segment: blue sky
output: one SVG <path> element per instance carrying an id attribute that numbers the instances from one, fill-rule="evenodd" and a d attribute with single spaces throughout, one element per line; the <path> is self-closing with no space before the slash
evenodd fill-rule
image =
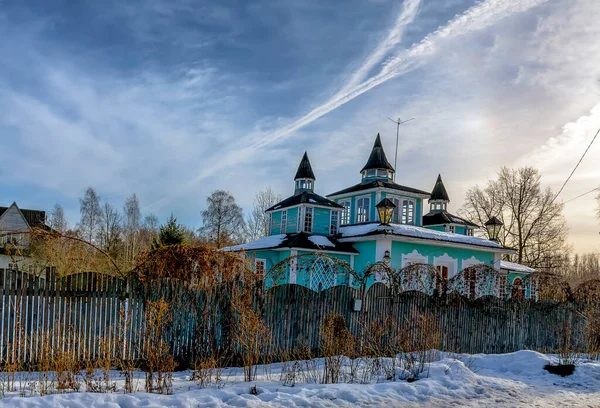
<path id="1" fill-rule="evenodd" d="M 396 127 L 386 117 L 417 118 L 401 128 L 397 182 L 429 191 L 438 173 L 443 175 L 455 211 L 461 204 L 466 189 L 493 177 L 501 166 L 533 165 L 542 171 L 545 183 L 557 191 L 600 125 L 600 27 L 600 6 L 596 0 L 535 0 L 439 1 L 429 0 L 200 2 L 196 1 L 0 1 L 0 148 L 2 206 L 16 200 L 21 207 L 49 209 L 57 202 L 64 206 L 71 224 L 78 222 L 78 198 L 87 186 L 94 186 L 103 198 L 120 207 L 127 194 L 137 193 L 145 213 L 156 213 L 162 221 L 172 212 L 187 225 L 199 227 L 206 196 L 216 189 L 228 189 L 248 211 L 255 192 L 270 186 L 283 196 L 293 193 L 293 176 L 304 149 L 309 153 L 317 177 L 316 190 L 323 195 L 356 183 L 378 131 L 392 160 Z M 566 205 L 571 241 L 579 251 L 600 250 L 592 194 Z M 600 185 L 600 142 L 591 151 L 561 196 L 564 201 Z"/>

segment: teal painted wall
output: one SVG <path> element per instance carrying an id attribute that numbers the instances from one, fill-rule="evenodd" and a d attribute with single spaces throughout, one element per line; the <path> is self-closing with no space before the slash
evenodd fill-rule
<path id="1" fill-rule="evenodd" d="M 353 243 L 354 248 L 360 252 L 360 254 L 355 255 L 354 262 L 354 268 L 358 275 L 362 275 L 367 268 L 375 262 L 376 248 L 376 241 L 374 240 L 372 241 L 365 241 Z"/>
<path id="2" fill-rule="evenodd" d="M 466 235 L 466 228 L 464 227 L 459 226 L 455 226 L 455 233 L 463 235 Z"/>
<path id="3" fill-rule="evenodd" d="M 294 233 L 298 232 L 297 227 L 298 207 L 294 207 L 296 208 L 291 208 L 287 209 L 287 233 Z"/>
<path id="4" fill-rule="evenodd" d="M 269 272 L 273 266 L 290 256 L 291 251 L 289 250 L 280 251 L 270 250 L 259 250 L 252 252 L 248 252 L 247 257 L 252 260 L 252 265 L 254 265 L 254 259 L 265 259 L 266 263 L 266 271 Z M 283 284 L 287 283 L 289 276 L 289 272 L 287 269 L 285 272 L 277 273 L 277 276 L 271 273 L 267 273 L 265 277 L 265 287 L 268 288 L 278 284 Z"/>
<path id="5" fill-rule="evenodd" d="M 442 225 L 435 225 L 431 226 L 428 226 L 424 227 L 433 230 L 440 231 L 444 232 L 445 231 L 445 227 Z"/>
<path id="6" fill-rule="evenodd" d="M 269 235 L 276 235 L 281 234 L 281 211 L 277 211 L 272 213 L 271 214 L 271 234 Z"/>
<path id="7" fill-rule="evenodd" d="M 457 268 L 456 273 L 460 272 L 463 268 L 462 261 L 470 258 L 473 256 L 483 263 L 493 267 L 494 256 L 493 253 L 478 251 L 470 249 L 455 248 L 431 245 L 427 245 L 411 243 L 392 241 L 391 264 L 393 268 L 402 268 L 402 256 L 409 254 L 416 250 L 419 254 L 427 257 L 427 263 L 434 265 L 434 257 L 439 257 L 445 254 L 457 260 Z"/>
<path id="8" fill-rule="evenodd" d="M 330 216 L 331 210 L 323 208 L 313 207 L 313 234 L 327 235 L 329 234 L 330 220 Z"/>

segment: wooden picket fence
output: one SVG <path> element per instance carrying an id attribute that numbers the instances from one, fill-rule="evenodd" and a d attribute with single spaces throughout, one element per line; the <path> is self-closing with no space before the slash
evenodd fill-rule
<path id="1" fill-rule="evenodd" d="M 24 272 L 0 269 L 0 361 L 36 362 L 49 343 L 51 350 L 68 351 L 82 359 L 96 358 L 102 345 L 123 359 L 140 359 L 143 355 L 143 339 L 148 302 L 163 298 L 169 302 L 171 314 L 164 336 L 170 347 L 171 354 L 180 360 L 189 360 L 199 353 L 219 349 L 234 352 L 235 346 L 232 334 L 236 323 L 236 313 L 231 306 L 232 284 L 224 283 L 207 291 L 174 279 L 162 279 L 143 282 L 133 275 L 125 279 L 94 273 L 82 273 L 60 278 L 50 270 L 41 276 L 30 275 Z M 567 332 L 572 349 L 587 351 L 590 340 L 589 312 L 600 313 L 599 303 L 533 301 L 525 299 L 508 300 L 490 297 L 473 300 L 457 295 L 437 297 L 414 291 L 394 294 L 387 285 L 378 282 L 366 291 L 345 286 L 338 286 L 319 292 L 297 285 L 277 286 L 266 291 L 256 287 L 253 297 L 254 308 L 272 333 L 272 339 L 264 353 L 272 353 L 276 350 L 290 350 L 303 345 L 318 351 L 322 323 L 329 312 L 343 316 L 351 333 L 360 341 L 375 322 L 397 325 L 407 331 L 417 331 L 414 323 L 421 315 L 433 319 L 439 327 L 441 349 L 466 353 L 504 353 L 524 349 L 552 352 L 561 347 Z"/>

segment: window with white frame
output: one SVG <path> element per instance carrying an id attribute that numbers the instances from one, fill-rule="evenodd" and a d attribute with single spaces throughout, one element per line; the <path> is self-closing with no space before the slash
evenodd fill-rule
<path id="1" fill-rule="evenodd" d="M 370 206 L 370 197 L 360 197 L 362 198 L 357 198 L 356 203 L 356 219 L 357 223 L 365 222 L 369 222 Z"/>
<path id="2" fill-rule="evenodd" d="M 296 181 L 296 189 L 303 189 L 312 190 L 313 186 L 313 181 L 308 179 L 301 179 Z"/>
<path id="3" fill-rule="evenodd" d="M 304 209 L 304 226 L 303 231 L 308 233 L 312 233 L 313 213 L 313 208 L 311 207 L 307 207 L 305 208 Z"/>
<path id="4" fill-rule="evenodd" d="M 282 212 L 281 219 L 281 223 L 280 232 L 281 234 L 285 234 L 287 229 L 287 210 L 283 210 Z"/>
<path id="5" fill-rule="evenodd" d="M 453 225 L 449 225 L 448 228 L 448 232 L 455 233 L 455 226 Z"/>
<path id="6" fill-rule="evenodd" d="M 264 275 L 266 270 L 266 260 L 264 259 L 255 259 L 255 263 L 254 261 L 255 266 L 255 270 L 254 270 L 257 275 Z"/>
<path id="7" fill-rule="evenodd" d="M 330 235 L 336 235 L 338 231 L 339 215 L 339 211 L 331 211 L 330 222 Z"/>
<path id="8" fill-rule="evenodd" d="M 350 224 L 351 220 L 351 201 L 349 200 L 344 200 L 346 201 L 341 201 L 337 203 L 344 207 L 342 211 L 341 218 L 341 225 L 345 225 Z"/>
<path id="9" fill-rule="evenodd" d="M 473 236 L 474 232 L 473 228 L 467 228 L 466 231 L 466 235 L 469 236 Z"/>
<path id="10" fill-rule="evenodd" d="M 297 227 L 296 231 L 299 232 L 303 231 L 302 230 L 302 224 L 303 208 L 301 207 L 298 208 L 297 221 Z"/>
<path id="11" fill-rule="evenodd" d="M 395 224 L 401 223 L 400 222 L 400 216 L 399 216 L 401 209 L 401 201 L 399 198 L 395 197 L 389 197 L 396 207 L 394 209 L 392 214 L 392 218 L 391 222 Z"/>
<path id="12" fill-rule="evenodd" d="M 414 200 L 404 199 L 402 201 L 401 223 L 403 224 L 414 225 L 415 219 L 415 204 Z"/>

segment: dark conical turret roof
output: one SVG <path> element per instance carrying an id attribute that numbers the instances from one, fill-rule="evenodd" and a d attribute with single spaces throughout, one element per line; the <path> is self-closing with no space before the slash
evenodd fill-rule
<path id="1" fill-rule="evenodd" d="M 429 201 L 430 202 L 434 200 L 441 200 L 449 202 L 450 201 L 449 197 L 442 180 L 441 175 L 438 175 L 435 185 L 432 191 L 430 196 Z"/>
<path id="2" fill-rule="evenodd" d="M 380 134 L 378 133 L 370 155 L 368 160 L 366 164 L 361 171 L 375 169 L 387 169 L 393 171 L 395 170 L 388 161 L 385 154 L 381 141 Z"/>
<path id="3" fill-rule="evenodd" d="M 299 166 L 296 174 L 294 180 L 303 179 L 308 179 L 317 180 L 314 174 L 308 157 L 307 152 L 305 152 L 303 156 Z"/>

